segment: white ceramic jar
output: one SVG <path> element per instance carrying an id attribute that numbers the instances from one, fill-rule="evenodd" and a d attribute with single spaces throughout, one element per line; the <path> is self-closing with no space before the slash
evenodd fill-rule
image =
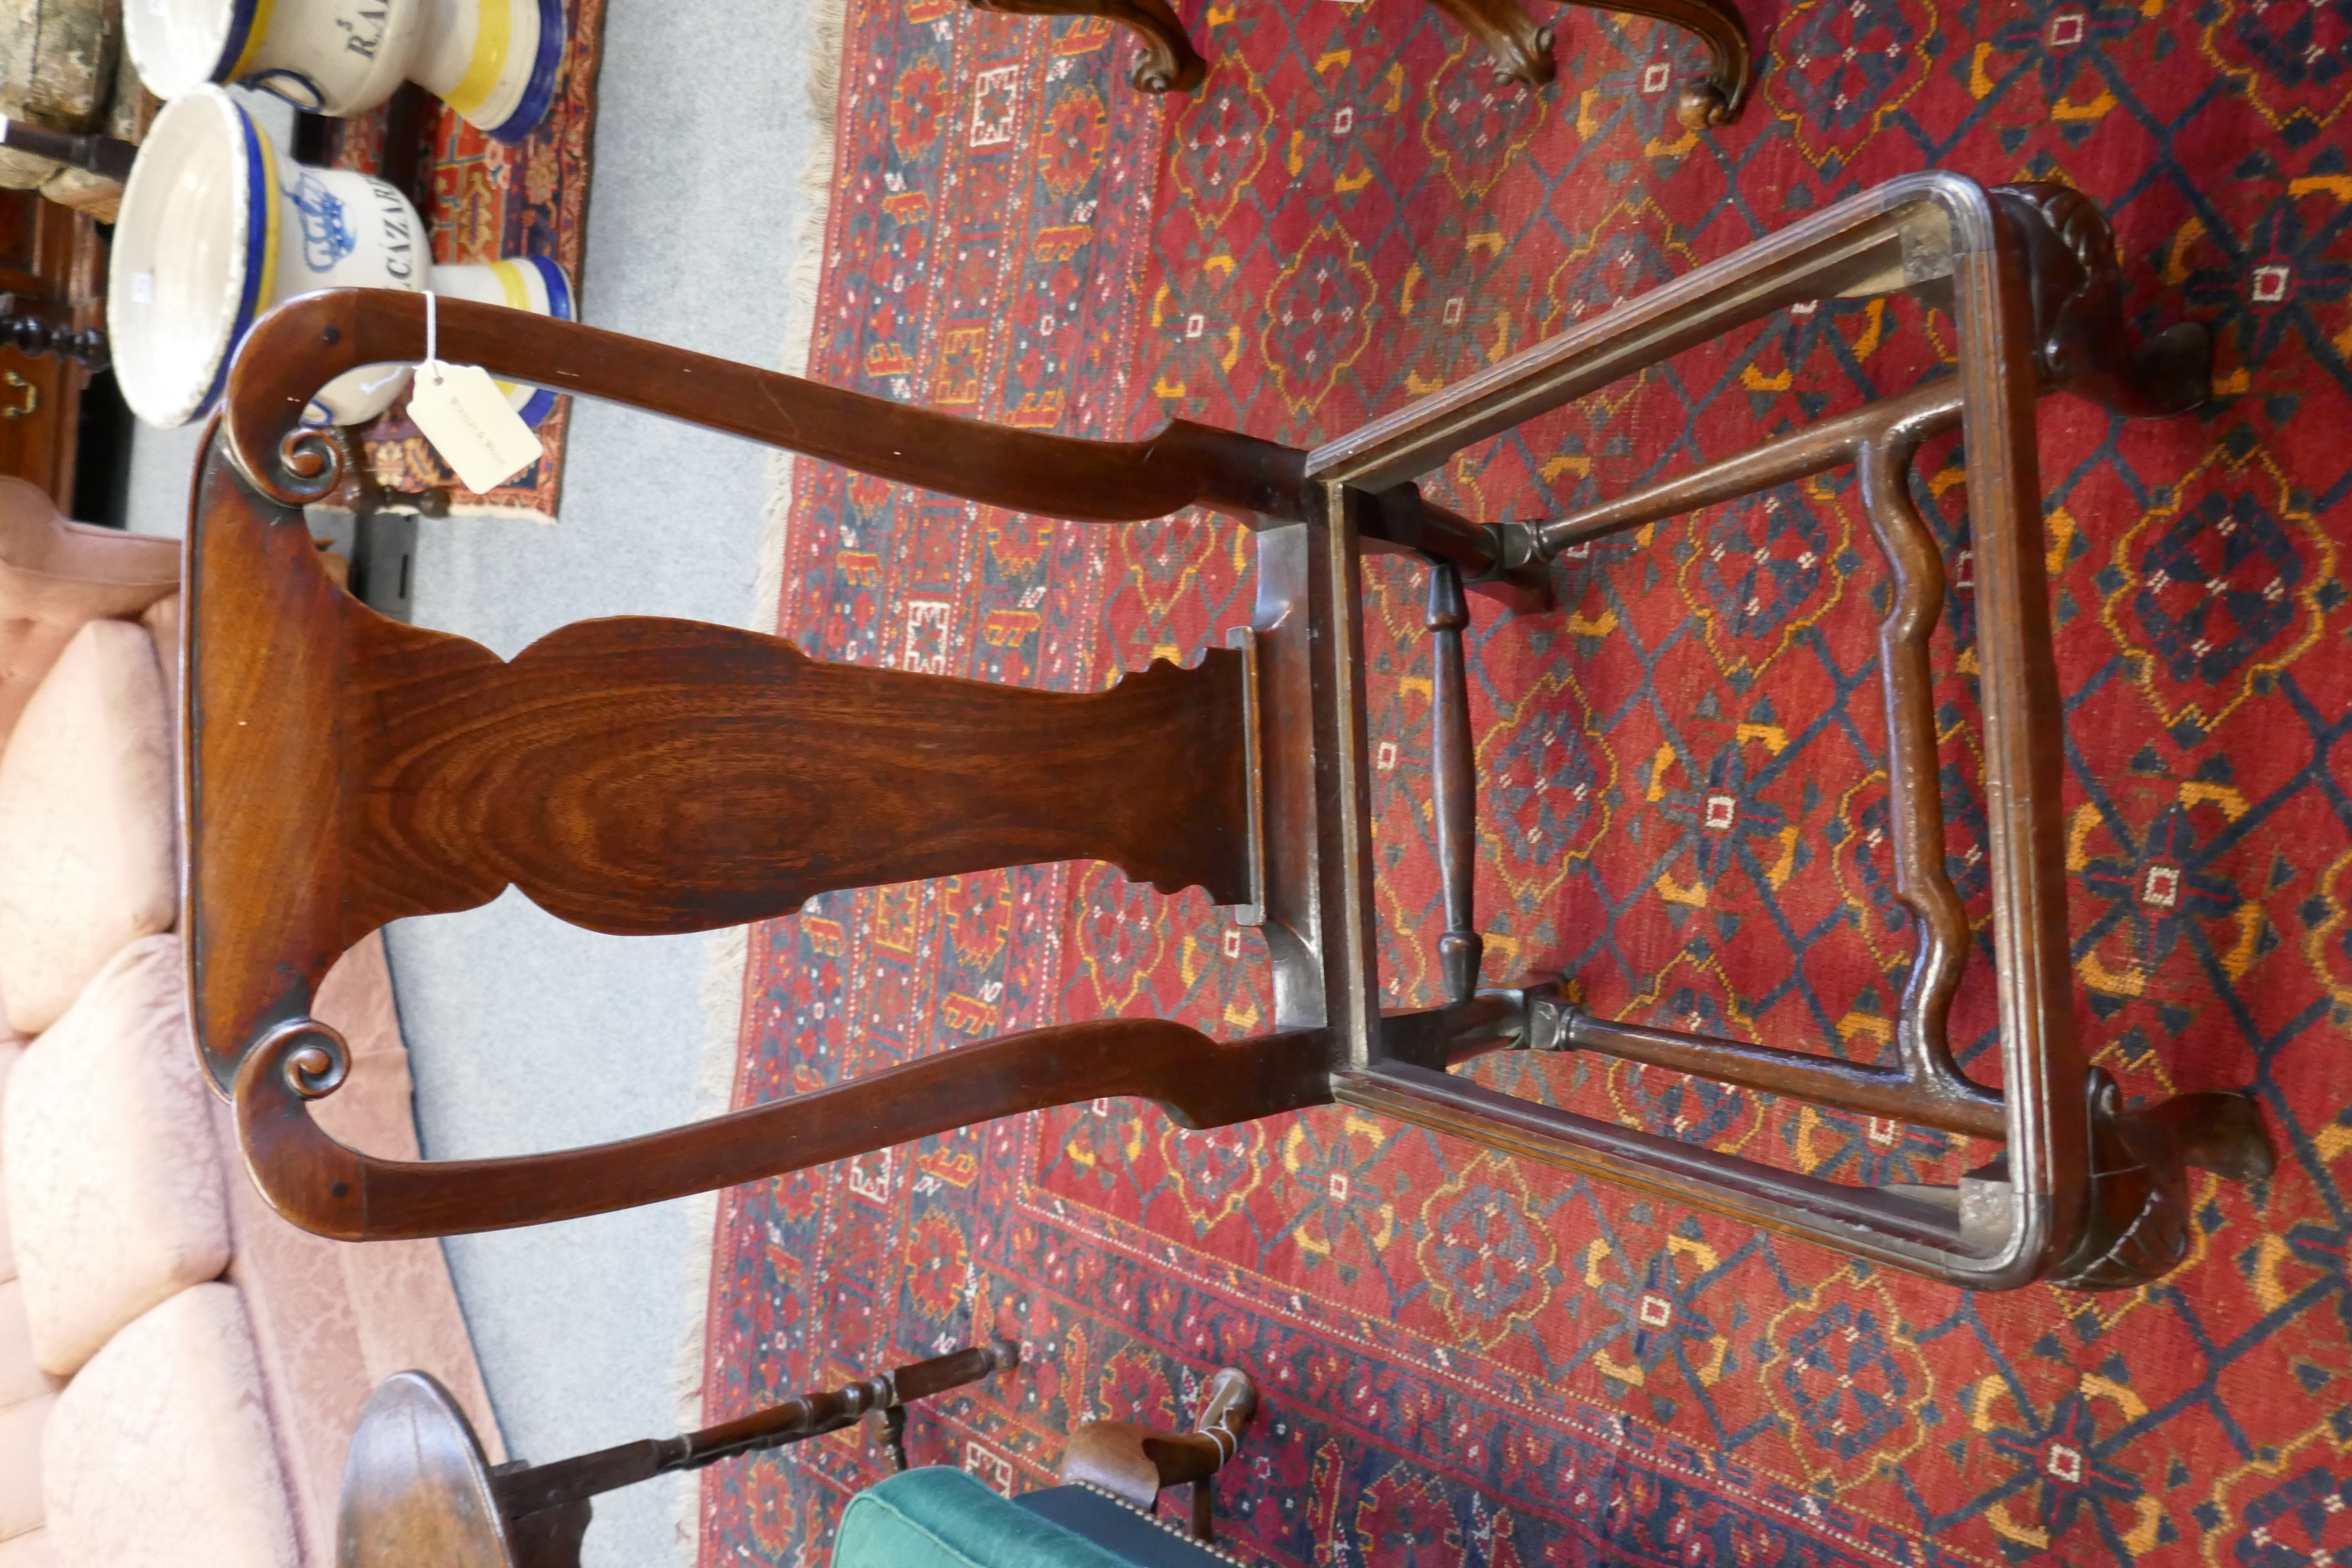
<path id="1" fill-rule="evenodd" d="M 268 90 L 308 110 L 340 116 L 366 112 L 385 101 L 404 79 L 413 79 L 495 140 L 519 142 L 541 121 L 552 100 L 567 34 L 562 0 L 124 0 L 124 37 L 134 65 L 149 89 L 168 101 L 206 83 L 235 83 Z"/>
<path id="2" fill-rule="evenodd" d="M 170 428 L 207 414 L 220 398 L 234 350 L 260 314 L 284 300 L 328 287 L 370 287 L 425 290 L 572 320 L 572 295 L 560 268 L 540 258 L 436 267 L 427 231 L 405 196 L 383 181 L 355 172 L 309 166 L 286 159 L 226 90 L 202 86 L 174 100 L 158 115 L 127 183 L 113 241 L 109 286 L 109 326 L 117 381 L 131 410 L 149 424 Z M 361 424 L 386 411 L 407 384 L 411 365 L 361 366 L 328 384 L 305 414 L 310 423 Z M 552 405 L 552 395 L 530 385 L 504 384 L 511 404 L 535 425 Z"/>

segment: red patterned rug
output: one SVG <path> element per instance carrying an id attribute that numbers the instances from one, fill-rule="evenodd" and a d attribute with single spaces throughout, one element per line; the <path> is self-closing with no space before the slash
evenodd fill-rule
<path id="1" fill-rule="evenodd" d="M 1249 1367 L 1269 1400 L 1217 1497 L 1234 1552 L 1281 1564 L 2028 1563 L 2272 1567 L 2352 1561 L 2352 810 L 2344 546 L 2352 537 L 2352 15 L 2325 3 L 1799 0 L 1756 26 L 1763 73 L 1742 123 L 1694 135 L 1669 110 L 1696 52 L 1668 29 L 1565 11 L 1556 85 L 1501 90 L 1459 32 L 1407 0 L 1186 6 L 1212 75 L 1199 96 L 1154 106 L 1123 85 L 1129 48 L 1105 27 L 973 16 L 948 0 L 860 0 L 848 13 L 836 183 L 812 375 L 1003 421 L 1124 436 L 1179 413 L 1302 444 L 1352 426 L 1853 191 L 1919 166 L 2074 184 L 2110 215 L 2142 327 L 2189 315 L 2217 331 L 2219 400 L 2199 417 L 2131 426 L 2063 398 L 2042 408 L 2042 462 L 2066 715 L 2077 1005 L 2086 1043 L 2134 1095 L 2251 1085 L 2281 1146 L 2279 1175 L 2251 1190 L 2204 1180 L 2190 1263 L 2138 1292 L 1970 1296 L 1338 1109 L 1195 1136 L 1125 1100 L 1018 1119 L 731 1193 L 721 1203 L 707 1342 L 709 1415 L 998 1331 L 1024 1343 L 1023 1372 L 917 1414 L 915 1452 L 1018 1489 L 1047 1482 L 1071 1425 L 1102 1415 L 1171 1422 L 1218 1364 Z M 1472 670 L 1483 785 L 1479 907 L 1492 978 L 1558 969 L 1597 1011 L 1869 1056 L 1885 1042 L 1910 940 L 1888 884 L 1872 628 L 1883 574 L 1842 477 L 1651 529 L 1562 563 L 1553 616 L 1477 615 Z M 1002 1031 L 1101 1014 L 1164 1014 L 1237 1035 L 1264 1016 L 1263 950 L 1193 895 L 1170 900 L 1080 864 L 835 895 L 753 933 L 736 1099 L 761 1101 Z M 819 656 L 1076 689 L 1208 645 L 1248 614 L 1247 539 L 1202 520 L 1097 531 L 971 508 L 800 464 L 779 626 Z M 1948 354 L 1948 322 L 1903 304 L 1845 300 L 1787 317 L 1489 445 L 1435 487 L 1485 519 L 1555 512 L 1914 379 Z M 1956 1140 L 1597 1061 L 1489 1063 L 1487 1081 L 1844 1181 L 1932 1180 L 1974 1156 Z M 1423 785 L 1427 678 L 1412 573 L 1382 568 L 1368 583 L 1385 963 L 1402 999 L 1426 999 L 1436 916 Z M 845 1438 L 707 1473 L 703 1563 L 819 1563 L 843 1500 L 883 1468 Z M 1953 875 L 1984 920 L 1965 500 L 1949 444 L 1925 454 L 1918 489 L 1957 567 L 1939 650 Z M 1978 959 L 1952 1026 L 1964 1060 L 1994 1073 L 1988 973 Z"/>
<path id="2" fill-rule="evenodd" d="M 497 142 L 437 102 L 426 118 L 424 163 L 429 190 L 420 206 L 438 264 L 458 264 L 536 255 L 561 265 L 576 295 L 583 259 L 593 130 L 605 0 L 565 0 L 570 30 L 553 102 L 540 125 L 520 145 Z M 554 521 L 560 500 L 570 400 L 561 395 L 537 428 L 547 456 L 487 496 L 468 492 L 404 416 L 405 399 L 368 427 L 363 437 L 373 467 L 383 482 L 406 490 L 439 487 L 450 491 L 453 511 Z M 386 111 L 332 122 L 328 134 L 331 163 L 373 172 L 382 164 Z"/>

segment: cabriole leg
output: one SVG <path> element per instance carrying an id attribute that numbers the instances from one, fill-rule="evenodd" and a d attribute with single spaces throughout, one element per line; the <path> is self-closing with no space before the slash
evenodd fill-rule
<path id="1" fill-rule="evenodd" d="M 1133 31 L 1145 51 L 1130 79 L 1137 90 L 1154 94 L 1193 90 L 1205 77 L 1206 63 L 1194 49 L 1180 19 L 1164 0 L 967 0 L 972 9 L 990 13 L 1055 16 L 1094 15 L 1118 24 Z"/>
<path id="2" fill-rule="evenodd" d="M 2179 322 L 2148 338 L 2135 340 L 2122 315 L 2124 288 L 2114 234 L 2098 208 L 2080 192 L 2056 183 L 2028 183 L 1994 187 L 1990 194 L 1997 208 L 2018 230 L 2027 251 L 2035 321 L 2034 353 L 2046 383 L 2136 419 L 2191 412 L 2210 398 L 2213 343 L 2202 322 Z"/>

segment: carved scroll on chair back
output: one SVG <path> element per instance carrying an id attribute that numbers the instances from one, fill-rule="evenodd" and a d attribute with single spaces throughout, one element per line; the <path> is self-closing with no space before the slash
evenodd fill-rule
<path id="1" fill-rule="evenodd" d="M 439 307 L 442 353 L 499 374 L 687 418 L 918 487 L 1080 522 L 1139 521 L 1207 505 L 1255 529 L 1259 597 L 1253 626 L 1188 670 L 1157 665 L 1102 693 L 1068 695 L 812 661 L 782 639 L 687 622 L 628 617 L 568 626 L 505 663 L 467 640 L 385 621 L 325 581 L 297 508 L 341 482 L 345 449 L 295 423 L 311 391 L 341 370 L 423 353 L 423 302 L 376 290 L 314 294 L 263 319 L 238 356 L 188 530 L 186 863 L 193 1017 L 213 1081 L 234 1097 L 250 1172 L 298 1224 L 348 1238 L 443 1234 L 549 1221 L 736 1184 L 1026 1109 L 1136 1094 L 1198 1128 L 1336 1100 L 1972 1288 L 2123 1285 L 2161 1275 L 2185 1249 L 2187 1165 L 2251 1178 L 2271 1157 L 2251 1100 L 2207 1092 L 2130 1110 L 2074 1037 L 2060 822 L 2060 742 L 2033 437 L 2036 398 L 2063 387 L 2141 415 L 2186 410 L 2205 397 L 2206 339 L 2194 326 L 2126 345 L 2105 227 L 2074 193 L 1920 174 L 1853 198 L 1310 453 L 1179 421 L 1138 443 L 1092 443 L 964 421 L 571 324 L 453 300 Z M 1613 1022 L 1582 1014 L 1544 984 L 1474 993 L 1479 953 L 1470 901 L 1476 800 L 1461 647 L 1463 585 L 1531 614 L 1549 607 L 1547 558 L 1571 545 L 1797 478 L 1850 466 L 1892 574 L 1883 636 L 1895 880 L 1920 934 L 1889 1064 Z M 366 1157 L 325 1137 L 306 1110 L 344 1070 L 342 1043 L 307 1016 L 314 986 L 342 950 L 390 919 L 483 903 L 511 881 L 559 917 L 609 932 L 682 931 L 791 913 L 816 891 L 1055 858 L 1099 858 L 1165 889 L 1195 885 L 1265 934 L 1274 966 L 1275 1027 L 1230 1043 L 1160 1019 L 1113 1019 L 1031 1031 L 945 1051 L 825 1089 L 625 1143 L 513 1159 L 404 1165 Z M 1470 445 L 1790 304 L 1910 289 L 1954 321 L 1958 360 L 1950 375 L 1555 522 L 1477 524 L 1423 501 L 1411 481 Z M 1500 1048 L 1593 1051 L 2003 1143 L 2000 1158 L 1950 1187 L 1842 1185 L 1499 1094 L 1448 1069 Z M 1360 575 L 1366 549 L 1429 559 L 1444 1005 L 1383 1012 L 1376 964 Z M 2002 1092 L 1972 1082 L 1953 1060 L 1944 1022 L 1969 934 L 1944 866 L 1927 640 L 1942 602 L 1942 563 L 1906 483 L 1921 441 L 1961 431 L 1976 576 Z"/>

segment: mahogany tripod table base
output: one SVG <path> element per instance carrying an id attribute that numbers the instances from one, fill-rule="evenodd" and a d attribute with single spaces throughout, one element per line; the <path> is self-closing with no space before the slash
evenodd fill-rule
<path id="1" fill-rule="evenodd" d="M 1140 522 L 1201 505 L 1254 531 L 1258 597 L 1252 625 L 1188 669 L 1158 664 L 1101 692 L 1061 693 L 812 660 L 783 639 L 698 623 L 627 616 L 564 626 L 507 662 L 471 642 L 379 617 L 324 578 L 299 508 L 344 483 L 345 448 L 297 423 L 316 387 L 351 368 L 423 356 L 424 303 L 392 290 L 314 293 L 257 321 L 236 359 L 186 534 L 184 831 L 192 1021 L 213 1084 L 233 1100 L 248 1172 L 297 1225 L 347 1239 L 431 1236 L 542 1223 L 740 1184 L 1030 1110 L 1133 1095 L 1200 1129 L 1334 1101 L 1968 1289 L 2124 1288 L 2160 1278 L 2187 1254 L 2194 1170 L 2256 1180 L 2273 1159 L 2253 1100 L 2215 1089 L 2133 1107 L 2077 1039 L 2067 925 L 2063 750 L 2034 435 L 2040 397 L 2075 395 L 2132 417 L 2179 415 L 2205 400 L 2210 345 L 2195 324 L 2137 342 L 2124 326 L 2114 240 L 2090 202 L 2055 184 L 1997 188 L 1930 171 L 1853 197 L 1309 452 L 1178 420 L 1139 442 L 1091 442 L 952 417 L 581 326 L 451 300 L 438 308 L 441 353 L 502 376 L 627 403 L 982 504 L 1079 522 Z M 1744 1040 L 1589 1016 L 1543 980 L 1483 991 L 1473 889 L 1479 814 L 1463 645 L 1465 591 L 1529 616 L 1550 610 L 1549 563 L 1565 550 L 1812 476 L 1846 471 L 1887 574 L 1880 642 L 1891 881 L 1916 934 L 1885 1060 L 1853 1060 L 1834 1040 Z M 687 1127 L 593 1148 L 475 1162 L 383 1162 L 333 1141 L 308 1108 L 343 1081 L 348 1049 L 309 1013 L 313 989 L 340 953 L 389 920 L 477 907 L 512 884 L 558 918 L 610 933 L 682 932 L 793 914 L 817 892 L 1054 860 L 1099 860 L 1166 891 L 1195 886 L 1267 942 L 1275 1010 L 1265 1033 L 1227 1042 L 1156 1017 L 1071 1023 L 965 1045 Z M 1481 441 L 1793 305 L 1904 291 L 1949 317 L 1955 363 L 1920 384 L 1544 522 L 1478 522 L 1426 501 L 1412 483 Z M 1999 1144 L 2001 1153 L 1949 1185 L 1843 1184 L 1501 1094 L 1450 1069 L 1500 1049 L 1584 1051 Z M 1360 591 L 1365 552 L 1412 554 L 1427 563 L 1443 1005 L 1395 1011 L 1381 994 Z M 1999 1089 L 1958 1064 L 1946 1025 L 1974 933 L 1948 875 L 1929 644 L 1945 601 L 1945 563 L 1909 482 L 1922 443 L 1958 430 L 1972 552 Z"/>
<path id="2" fill-rule="evenodd" d="M 736 1421 L 667 1439 L 649 1439 L 537 1467 L 517 1462 L 492 1468 L 467 1417 L 440 1383 L 423 1372 L 397 1373 L 377 1386 L 351 1440 L 343 1478 L 338 1533 L 338 1568 L 577 1568 L 593 1496 L 667 1473 L 698 1468 L 724 1458 L 800 1442 L 864 1422 L 878 1428 L 890 1445 L 895 1468 L 905 1470 L 904 1405 L 1016 1366 L 1017 1348 L 1003 1341 L 905 1366 L 830 1391 L 807 1394 Z"/>
<path id="3" fill-rule="evenodd" d="M 1676 113 L 1683 125 L 1696 129 L 1736 121 L 1753 80 L 1751 49 L 1743 16 L 1728 0 L 1571 0 L 1570 4 L 1667 22 L 1696 35 L 1709 53 L 1709 66 L 1703 79 L 1685 83 L 1678 91 Z M 1192 91 L 1205 79 L 1207 67 L 1168 0 L 967 0 L 973 9 L 1000 14 L 1099 16 L 1123 26 L 1138 38 L 1144 54 L 1129 79 L 1143 92 Z M 1484 46 L 1496 78 L 1538 89 L 1554 80 L 1554 25 L 1537 25 L 1516 0 L 1428 0 Z"/>

